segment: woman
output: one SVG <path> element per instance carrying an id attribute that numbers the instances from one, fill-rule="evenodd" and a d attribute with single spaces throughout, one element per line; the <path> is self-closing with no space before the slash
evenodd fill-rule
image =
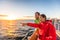
<path id="1" fill-rule="evenodd" d="M 41 29 L 41 31 L 39 30 L 38 34 L 40 35 L 39 35 L 37 40 L 56 40 L 56 32 L 54 27 L 51 22 L 46 20 L 46 16 L 44 14 L 41 14 L 40 20 L 41 20 L 41 23 L 37 24 L 36 23 L 22 23 L 23 26 L 26 25 L 32 27 L 38 28 Z M 41 33 L 40 32 L 41 32 Z"/>
<path id="2" fill-rule="evenodd" d="M 37 36 L 38 30 L 38 28 L 35 28 L 35 30 L 31 36 L 30 36 L 28 40 L 36 40 L 38 37 L 37 38 L 38 34 Z M 35 18 L 34 22 L 37 24 L 41 23 L 40 22 L 40 13 L 38 12 L 35 13 Z"/>

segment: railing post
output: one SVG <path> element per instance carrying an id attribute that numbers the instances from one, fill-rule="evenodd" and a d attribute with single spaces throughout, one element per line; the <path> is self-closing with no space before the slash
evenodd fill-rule
<path id="1" fill-rule="evenodd" d="M 58 32 L 59 30 L 59 23 L 58 25 Z"/>
<path id="2" fill-rule="evenodd" d="M 54 21 L 54 26 L 56 29 L 56 23 Z"/>

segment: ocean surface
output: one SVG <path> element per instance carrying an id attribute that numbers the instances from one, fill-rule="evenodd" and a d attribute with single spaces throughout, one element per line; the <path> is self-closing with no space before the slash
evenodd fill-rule
<path id="1" fill-rule="evenodd" d="M 15 20 L 17 21 L 12 22 L 14 21 L 11 22 L 11 21 L 6 22 L 5 20 L 5 23 L 3 22 L 4 23 L 0 22 L 0 40 L 9 40 L 8 38 L 11 38 L 10 40 L 14 40 L 12 38 L 16 37 L 23 37 L 30 31 L 34 31 L 35 28 L 26 26 L 24 27 L 20 25 L 20 22 L 35 22 L 32 20 Z M 15 24 L 15 22 L 16 22 L 16 23 Z"/>

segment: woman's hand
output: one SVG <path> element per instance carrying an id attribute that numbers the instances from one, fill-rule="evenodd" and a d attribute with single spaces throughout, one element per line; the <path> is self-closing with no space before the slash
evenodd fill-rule
<path id="1" fill-rule="evenodd" d="M 28 23 L 24 23 L 20 22 L 20 23 L 22 26 L 26 26 L 27 24 Z"/>

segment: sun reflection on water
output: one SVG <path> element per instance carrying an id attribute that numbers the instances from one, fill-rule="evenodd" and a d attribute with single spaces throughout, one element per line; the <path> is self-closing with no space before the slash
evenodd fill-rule
<path id="1" fill-rule="evenodd" d="M 1 24 L 0 22 L 1 25 L 0 26 L 1 27 L 0 30 L 2 34 L 2 35 L 7 36 L 16 36 L 18 34 L 14 34 L 11 32 L 15 32 L 18 28 L 15 26 L 13 25 L 16 25 L 16 21 L 14 20 L 0 20 Z"/>

